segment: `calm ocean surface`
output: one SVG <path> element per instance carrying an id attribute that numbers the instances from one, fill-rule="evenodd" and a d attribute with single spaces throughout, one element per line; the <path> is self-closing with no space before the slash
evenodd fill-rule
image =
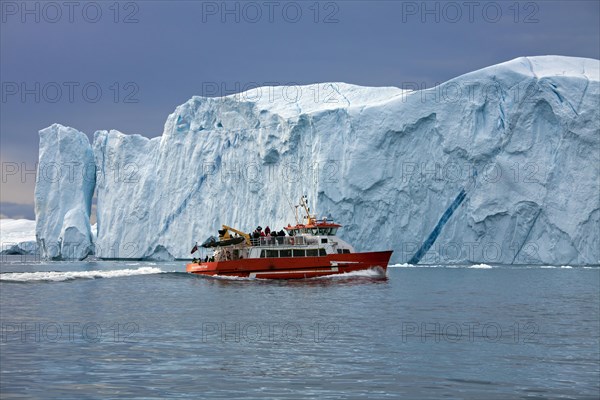
<path id="1" fill-rule="evenodd" d="M 184 263 L 114 262 L 24 262 L 18 257 L 1 263 L 0 298 L 0 386 L 2 399 L 19 398 L 248 398 L 389 399 L 452 398 L 461 399 L 562 398 L 597 399 L 600 395 L 600 269 L 573 267 L 402 267 L 389 269 L 386 278 L 370 272 L 344 277 L 285 282 L 207 278 L 184 274 Z"/>

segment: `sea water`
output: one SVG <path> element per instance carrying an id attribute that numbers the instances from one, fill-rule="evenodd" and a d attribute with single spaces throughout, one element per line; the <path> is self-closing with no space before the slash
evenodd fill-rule
<path id="1" fill-rule="evenodd" d="M 517 398 L 599 398 L 599 359 L 600 269 L 596 267 L 540 266 L 398 266 L 388 269 L 387 276 L 370 271 L 334 277 L 292 281 L 213 278 L 185 274 L 185 262 L 47 262 L 5 256 L 0 269 L 0 394 L 2 398 L 57 398 L 66 399 L 126 397 L 139 398 L 363 398 L 367 399 L 424 398 L 498 399 Z"/>

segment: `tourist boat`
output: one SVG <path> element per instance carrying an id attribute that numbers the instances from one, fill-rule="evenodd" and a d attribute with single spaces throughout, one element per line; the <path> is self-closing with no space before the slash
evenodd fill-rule
<path id="1" fill-rule="evenodd" d="M 187 272 L 196 274 L 268 279 L 304 279 L 370 269 L 377 269 L 384 277 L 392 251 L 356 252 L 353 247 L 336 235 L 342 226 L 326 218 L 317 219 L 315 215 L 311 215 L 305 195 L 296 208 L 302 207 L 306 214 L 301 221 L 296 217 L 296 224 L 285 227 L 287 235 L 282 231 L 271 236 L 252 235 L 225 225 L 219 231 L 219 238 L 211 237 L 200 246 L 214 253 L 186 265 Z M 198 250 L 197 244 L 192 250 L 192 254 Z M 259 227 L 254 232 L 261 232 L 263 228 Z"/>

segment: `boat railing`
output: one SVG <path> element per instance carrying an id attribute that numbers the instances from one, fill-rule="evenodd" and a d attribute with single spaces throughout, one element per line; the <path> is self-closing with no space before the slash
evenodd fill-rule
<path id="1" fill-rule="evenodd" d="M 270 237 L 250 238 L 252 246 L 304 246 L 310 244 L 310 240 L 302 236 L 274 236 Z"/>

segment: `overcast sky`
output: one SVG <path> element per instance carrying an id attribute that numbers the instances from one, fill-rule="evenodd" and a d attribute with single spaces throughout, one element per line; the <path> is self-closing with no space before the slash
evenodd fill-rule
<path id="1" fill-rule="evenodd" d="M 600 59 L 600 1 L 468 2 L 345 1 L 303 2 L 272 1 L 228 2 L 159 1 L 113 2 L 15 2 L 2 0 L 0 40 L 0 79 L 2 83 L 0 122 L 0 157 L 2 162 L 1 215 L 33 218 L 34 174 L 12 174 L 14 168 L 34 170 L 38 151 L 38 131 L 54 122 L 71 126 L 92 136 L 95 130 L 112 129 L 153 137 L 161 134 L 166 117 L 179 105 L 194 95 L 228 94 L 245 87 L 267 84 L 305 84 L 318 82 L 339 81 L 368 86 L 431 86 L 467 72 L 522 56 L 561 55 Z"/>

